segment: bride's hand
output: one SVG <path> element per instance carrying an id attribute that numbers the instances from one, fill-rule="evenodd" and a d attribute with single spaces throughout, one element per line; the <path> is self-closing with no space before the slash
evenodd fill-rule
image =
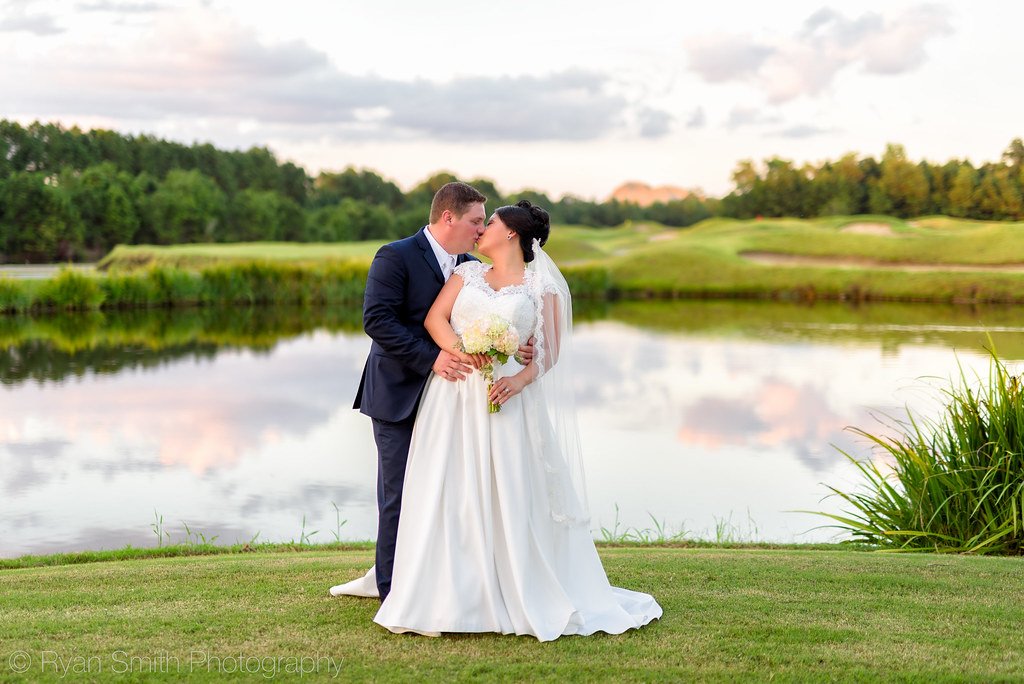
<path id="1" fill-rule="evenodd" d="M 535 338 L 531 336 L 527 342 L 519 347 L 517 355 L 518 359 L 522 365 L 527 365 L 532 359 L 534 350 Z"/>
<path id="2" fill-rule="evenodd" d="M 505 403 L 508 399 L 520 393 L 526 384 L 516 376 L 498 378 L 493 385 L 489 394 L 489 401 L 500 405 Z"/>

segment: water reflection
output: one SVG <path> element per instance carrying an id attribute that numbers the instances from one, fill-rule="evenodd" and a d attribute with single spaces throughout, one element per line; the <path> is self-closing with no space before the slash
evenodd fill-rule
<path id="1" fill-rule="evenodd" d="M 220 351 L 241 348 L 257 353 L 270 351 L 278 342 L 316 330 L 361 332 L 360 311 L 351 307 L 326 309 L 261 307 L 257 308 L 204 308 L 166 311 L 162 310 L 46 316 L 0 316 L 0 383 L 11 385 L 27 381 L 60 381 L 68 377 L 99 373 L 116 373 L 126 369 L 150 368 L 174 363 L 182 359 L 212 359 Z"/>
<path id="2" fill-rule="evenodd" d="M 257 310 L 154 312 L 0 321 L 0 555 L 155 544 L 155 510 L 176 540 L 185 536 L 184 524 L 222 542 L 296 539 L 315 530 L 316 540 L 373 538 L 375 459 L 368 421 L 350 408 L 368 344 L 359 326 L 359 310 L 261 309 Z M 881 306 L 855 309 L 834 305 L 806 307 L 760 302 L 661 302 L 582 306 L 577 328 L 585 372 L 577 378 L 594 528 L 651 527 L 650 517 L 706 535 L 731 513 L 748 535 L 779 541 L 829 538 L 827 530 L 803 534 L 819 521 L 787 511 L 836 507 L 838 502 L 818 503 L 826 491 L 821 482 L 850 488 L 858 478 L 838 449 L 865 456 L 866 450 L 844 427 L 876 427 L 872 412 L 900 414 L 905 403 L 924 411 L 934 410 L 935 394 L 922 389 L 919 376 L 951 377 L 960 362 L 985 374 L 987 332 L 1006 358 L 1024 358 L 1024 335 L 1013 324 L 1013 309 Z"/>

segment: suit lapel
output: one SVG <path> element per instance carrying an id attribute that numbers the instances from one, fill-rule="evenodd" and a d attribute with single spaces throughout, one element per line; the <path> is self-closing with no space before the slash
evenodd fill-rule
<path id="1" fill-rule="evenodd" d="M 417 244 L 421 249 L 425 260 L 434 274 L 439 283 L 444 284 L 444 278 L 439 264 L 431 246 L 425 234 L 426 226 L 416 234 L 415 239 Z"/>

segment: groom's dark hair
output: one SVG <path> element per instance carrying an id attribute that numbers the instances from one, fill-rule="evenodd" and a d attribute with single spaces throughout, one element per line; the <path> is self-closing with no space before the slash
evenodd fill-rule
<path id="1" fill-rule="evenodd" d="M 444 211 L 451 211 L 457 218 L 462 216 L 472 204 L 486 202 L 487 198 L 473 187 L 465 183 L 456 181 L 448 183 L 440 188 L 435 194 L 432 201 L 429 220 L 431 224 L 439 221 Z"/>

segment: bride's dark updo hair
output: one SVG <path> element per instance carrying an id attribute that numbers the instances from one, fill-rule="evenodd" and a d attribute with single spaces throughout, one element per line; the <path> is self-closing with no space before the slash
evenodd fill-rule
<path id="1" fill-rule="evenodd" d="M 538 239 L 541 246 L 545 245 L 550 232 L 550 221 L 548 212 L 537 206 L 533 205 L 530 201 L 524 199 L 519 201 L 514 205 L 499 207 L 495 212 L 506 226 L 517 233 L 524 256 L 524 260 L 527 264 L 534 259 L 533 240 Z"/>

